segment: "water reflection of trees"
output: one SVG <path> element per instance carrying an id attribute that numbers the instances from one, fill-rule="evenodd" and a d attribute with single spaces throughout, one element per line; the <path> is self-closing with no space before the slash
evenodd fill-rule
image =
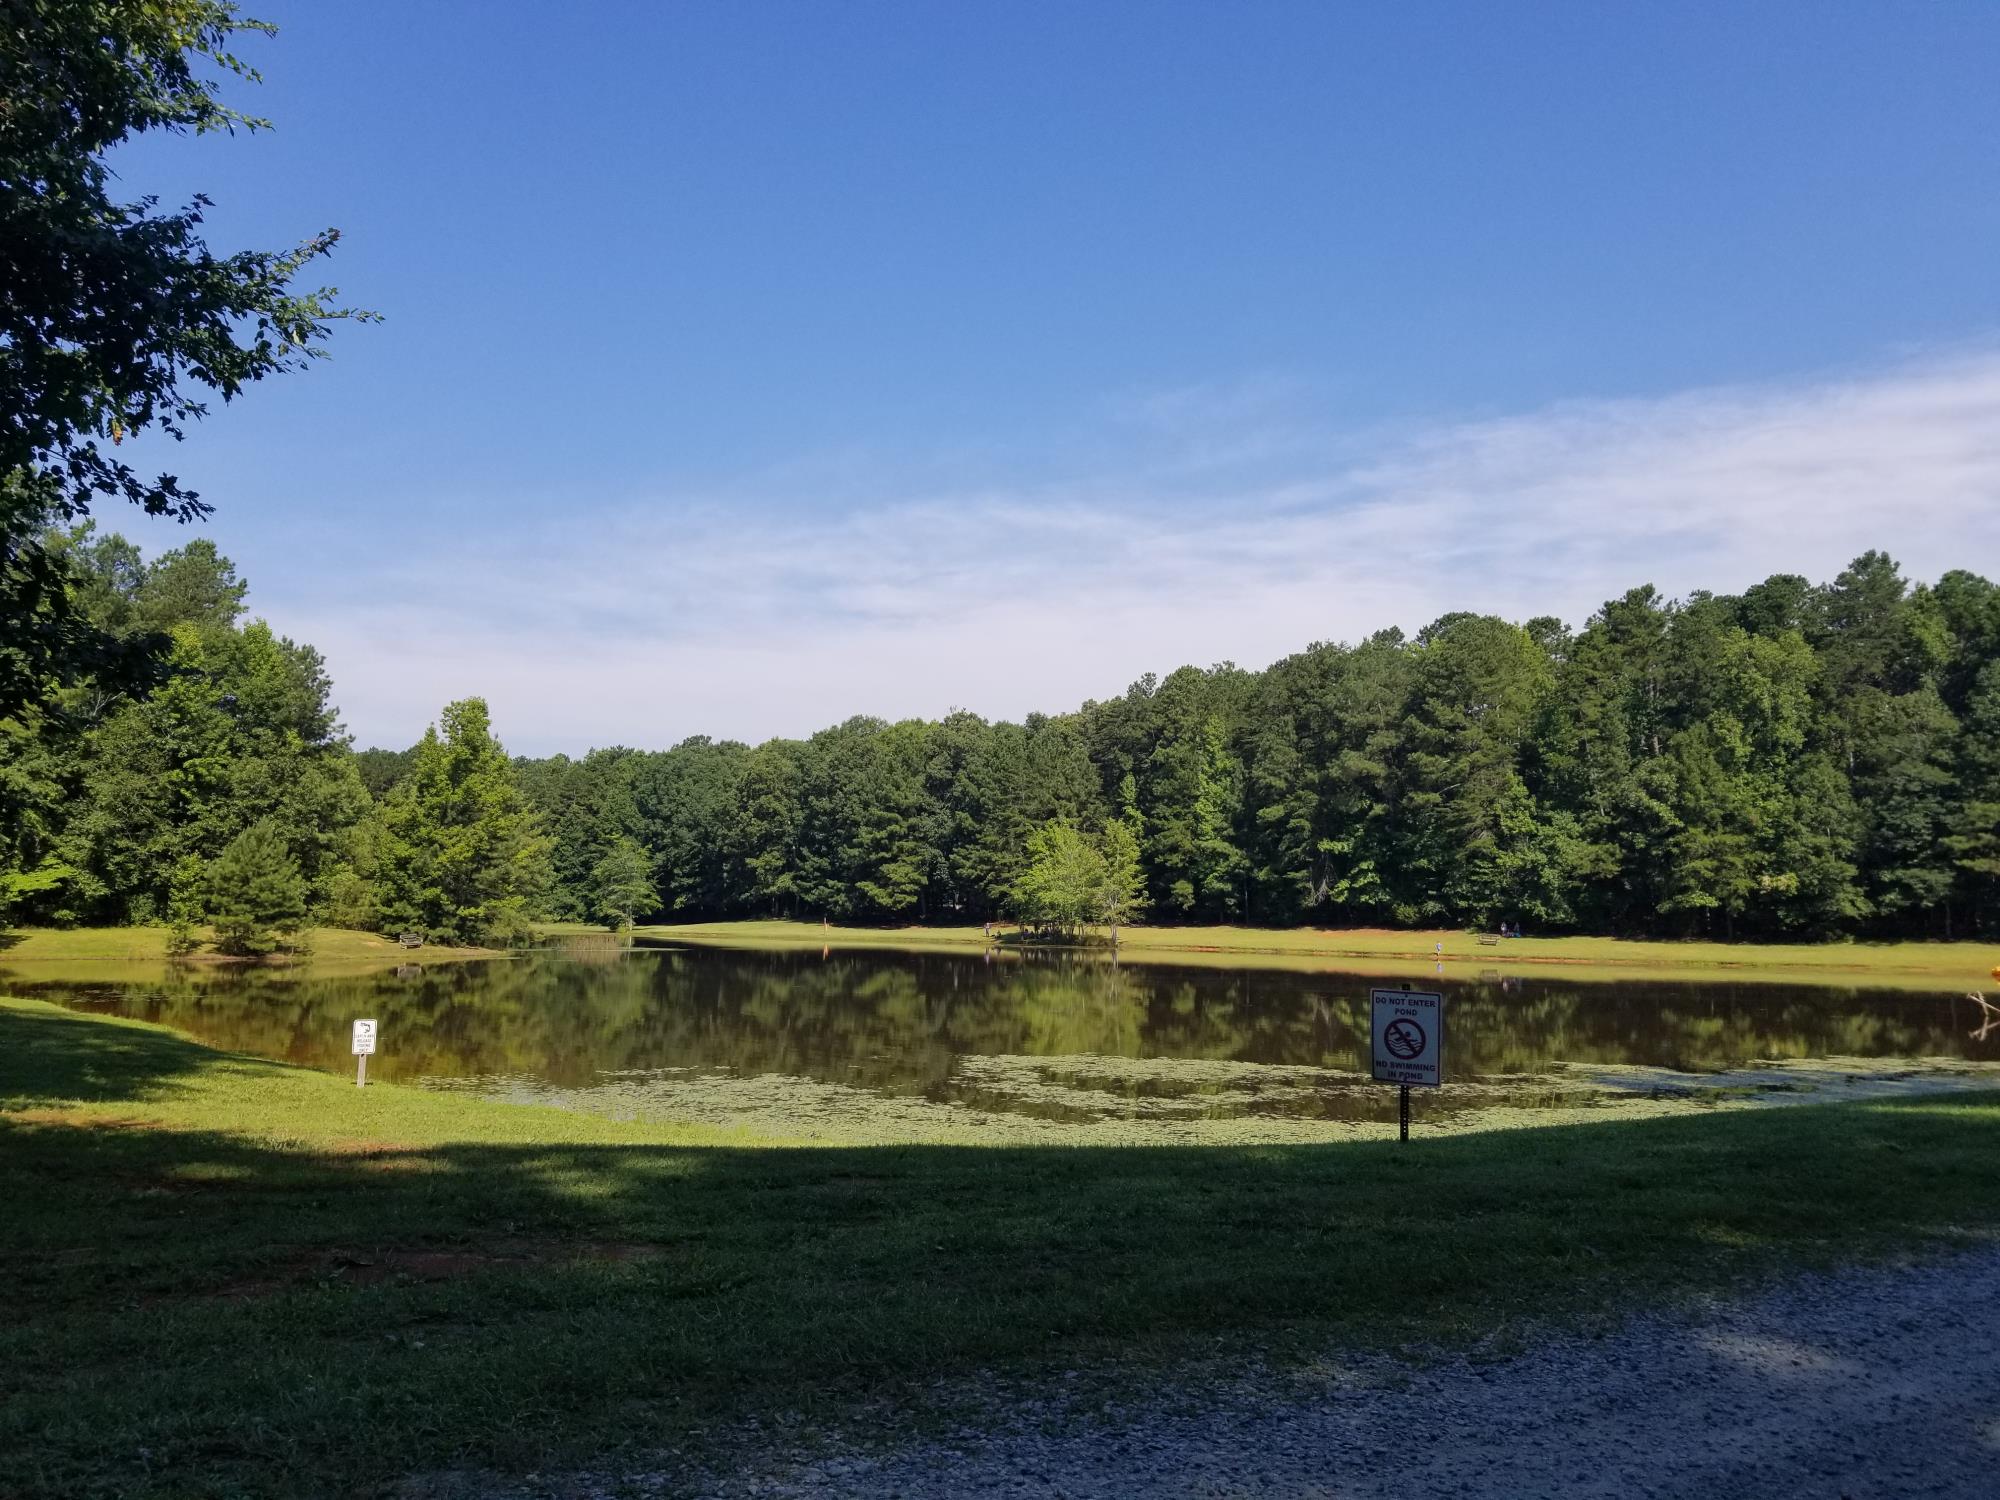
<path id="1" fill-rule="evenodd" d="M 436 967 L 405 979 L 386 974 L 318 979 L 197 971 L 151 984 L 30 991 L 170 1024 L 228 1047 L 325 1067 L 345 1067 L 350 1020 L 368 1014 L 382 1021 L 382 1051 L 371 1066 L 379 1077 L 519 1073 L 573 1086 L 608 1071 L 674 1067 L 791 1074 L 897 1092 L 932 1092 L 944 1084 L 958 1055 L 1072 1056 L 1080 1054 L 1359 1067 L 1366 1041 L 1368 980 L 1350 975 L 1123 966 L 1062 954 L 1001 963 L 963 956 L 642 951 L 612 963 L 582 963 L 557 955 Z M 1942 1055 L 2000 1057 L 2000 1039 L 1968 1040 L 1956 997 L 1815 987 L 1658 982 L 1602 983 L 1493 978 L 1443 982 L 1450 997 L 1448 1064 L 1453 1076 L 1543 1072 L 1555 1062 L 1721 1068 L 1760 1058 Z"/>

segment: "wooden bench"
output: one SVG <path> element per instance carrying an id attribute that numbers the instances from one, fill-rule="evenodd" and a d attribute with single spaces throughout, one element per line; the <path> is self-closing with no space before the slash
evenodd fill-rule
<path id="1" fill-rule="evenodd" d="M 1483 946 L 1495 946 L 1502 940 L 1498 934 L 1482 933 L 1476 935 L 1478 943 Z"/>
<path id="2" fill-rule="evenodd" d="M 422 933 L 406 932 L 399 935 L 398 942 L 403 948 L 412 949 L 423 946 L 424 940 Z"/>

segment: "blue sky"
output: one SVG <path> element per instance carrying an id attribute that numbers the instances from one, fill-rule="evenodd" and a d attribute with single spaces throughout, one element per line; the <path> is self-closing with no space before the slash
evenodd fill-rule
<path id="1" fill-rule="evenodd" d="M 251 577 L 253 609 L 326 652 L 358 740 L 406 744 L 447 697 L 483 692 L 515 749 L 805 732 L 846 715 L 1059 708 L 1186 660 L 1261 663 L 1292 648 L 1462 607 L 1581 615 L 1630 583 L 1736 588 L 1776 568 L 1827 573 L 1863 545 L 1886 545 L 1920 575 L 1958 564 L 2000 570 L 2000 5 L 1302 4 L 401 4 L 261 5 L 282 34 L 243 46 L 267 79 L 241 101 L 279 128 L 250 138 L 146 142 L 118 160 L 131 191 L 208 192 L 218 246 L 287 242 L 330 223 L 346 236 L 327 277 L 387 321 L 341 333 L 333 361 L 250 394 L 162 458 L 219 507 L 208 531 Z M 103 517 L 157 550 L 174 531 L 107 509 Z"/>

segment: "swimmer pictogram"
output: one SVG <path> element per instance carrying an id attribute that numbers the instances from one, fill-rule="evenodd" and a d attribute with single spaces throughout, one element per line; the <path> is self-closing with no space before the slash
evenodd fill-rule
<path id="1" fill-rule="evenodd" d="M 1422 1027 L 1415 1021 L 1404 1018 L 1391 1021 L 1382 1034 L 1384 1045 L 1391 1054 L 1400 1060 L 1406 1061 L 1417 1057 L 1423 1053 L 1427 1045 L 1427 1037 Z"/>

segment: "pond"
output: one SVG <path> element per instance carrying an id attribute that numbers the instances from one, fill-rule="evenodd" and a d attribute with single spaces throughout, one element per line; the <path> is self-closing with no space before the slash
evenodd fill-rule
<path id="1" fill-rule="evenodd" d="M 637 1117 L 683 1119 L 821 1139 L 1305 1139 L 1395 1117 L 1395 1090 L 1366 1079 L 1369 989 L 1397 981 L 1326 970 L 1115 963 L 1083 953 L 705 948 L 663 945 L 540 951 L 503 959 L 343 977 L 204 969 L 125 983 L 55 984 L 9 974 L 9 991 L 171 1025 L 215 1045 L 337 1072 L 350 1071 L 349 1026 L 359 1016 L 381 1022 L 369 1077 Z M 1419 1120 L 1438 1126 L 1470 1111 L 1524 1116 L 1638 1100 L 1709 1104 L 1758 1093 L 1844 1091 L 1894 1073 L 1999 1082 L 2000 1040 L 1961 993 L 1667 979 L 1597 982 L 1458 971 L 1411 981 L 1447 996 L 1446 1087 L 1418 1100 Z"/>

